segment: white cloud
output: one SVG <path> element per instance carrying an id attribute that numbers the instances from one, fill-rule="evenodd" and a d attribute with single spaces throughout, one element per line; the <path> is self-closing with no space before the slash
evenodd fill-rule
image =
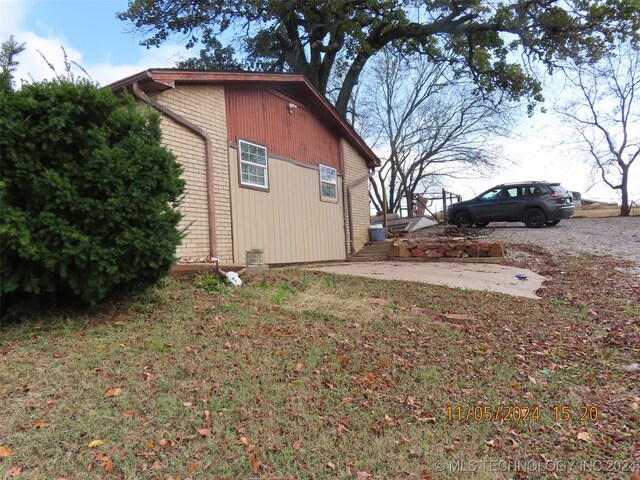
<path id="1" fill-rule="evenodd" d="M 20 1 L 10 0 L 0 0 L 0 37 L 3 41 L 9 37 L 9 35 L 17 33 L 16 30 L 26 15 L 30 8 L 30 2 L 27 0 Z"/>
<path id="2" fill-rule="evenodd" d="M 51 63 L 58 74 L 64 75 L 65 71 L 63 48 L 69 61 L 76 63 L 86 70 L 94 82 L 105 85 L 143 70 L 150 68 L 172 67 L 184 54 L 184 47 L 176 45 L 165 45 L 159 48 L 147 49 L 143 47 L 133 47 L 139 54 L 139 60 L 134 63 L 117 63 L 117 59 L 105 54 L 106 60 L 93 64 L 84 60 L 80 46 L 72 45 L 62 32 L 57 32 L 49 25 L 41 25 L 43 34 L 23 28 L 23 21 L 31 9 L 38 5 L 28 1 L 0 0 L 0 39 L 4 41 L 14 34 L 16 42 L 26 42 L 26 48 L 17 58 L 19 64 L 14 76 L 17 86 L 23 81 L 38 81 L 55 78 L 55 74 L 47 64 Z M 80 69 L 74 66 L 73 73 L 77 76 L 85 76 Z"/>
<path id="3" fill-rule="evenodd" d="M 93 80 L 103 85 L 108 84 L 136 73 L 151 68 L 172 68 L 182 57 L 182 52 L 184 52 L 184 47 L 175 45 L 166 45 L 161 47 L 148 50 L 140 46 L 141 55 L 140 59 L 135 64 L 116 64 L 104 62 L 94 65 L 84 66 L 90 74 Z"/>

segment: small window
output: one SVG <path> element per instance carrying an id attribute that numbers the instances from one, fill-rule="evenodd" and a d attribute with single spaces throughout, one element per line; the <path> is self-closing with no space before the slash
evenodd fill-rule
<path id="1" fill-rule="evenodd" d="M 506 197 L 509 197 L 514 198 L 519 196 L 519 187 L 511 187 L 513 188 L 506 189 Z"/>
<path id="2" fill-rule="evenodd" d="M 320 184 L 321 200 L 326 201 L 337 201 L 337 172 L 335 168 L 319 165 Z"/>
<path id="3" fill-rule="evenodd" d="M 240 140 L 239 142 L 240 158 L 240 184 L 263 189 L 268 189 L 268 173 L 267 152 L 266 148 L 255 144 Z"/>

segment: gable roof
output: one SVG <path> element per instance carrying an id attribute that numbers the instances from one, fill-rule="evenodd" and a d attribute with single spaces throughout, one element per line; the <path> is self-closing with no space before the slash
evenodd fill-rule
<path id="1" fill-rule="evenodd" d="M 380 160 L 366 143 L 312 84 L 305 76 L 299 74 L 246 72 L 231 72 L 197 71 L 173 69 L 149 69 L 110 84 L 108 88 L 115 92 L 131 89 L 133 83 L 137 83 L 144 93 L 164 91 L 185 84 L 205 84 L 244 85 L 276 89 L 296 98 L 304 98 L 306 103 L 322 121 L 329 125 L 333 125 L 339 134 L 349 142 L 364 159 L 368 167 L 372 168 L 380 166 Z"/>

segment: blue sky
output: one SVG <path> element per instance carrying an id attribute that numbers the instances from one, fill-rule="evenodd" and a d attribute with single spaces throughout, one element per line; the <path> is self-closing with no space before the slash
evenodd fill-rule
<path id="1" fill-rule="evenodd" d="M 115 13 L 126 7 L 126 1 L 110 0 L 79 0 L 69 1 L 39 0 L 30 2 L 31 8 L 28 15 L 24 17 L 22 24 L 23 28 L 45 35 L 56 35 L 62 33 L 70 45 L 82 46 L 83 59 L 89 64 L 93 64 L 106 61 L 116 61 L 126 63 L 135 63 L 140 52 L 135 46 L 135 40 L 132 35 L 126 33 L 126 25 L 115 18 Z"/>
<path id="2" fill-rule="evenodd" d="M 128 1 L 122 0 L 0 0 L 0 40 L 5 41 L 12 33 L 18 42 L 26 42 L 26 51 L 18 57 L 20 63 L 15 79 L 38 80 L 52 78 L 53 74 L 37 50 L 56 66 L 58 72 L 63 72 L 62 52 L 60 47 L 64 47 L 70 59 L 82 65 L 89 73 L 93 81 L 105 85 L 148 68 L 157 67 L 173 67 L 178 60 L 194 55 L 194 51 L 186 51 L 177 37 L 159 48 L 147 49 L 139 45 L 141 35 L 129 32 L 127 24 L 115 18 L 117 12 L 126 10 Z M 451 180 L 445 187 L 468 198 L 498 183 L 526 180 L 547 180 L 560 181 L 570 190 L 585 192 L 592 183 L 588 169 L 575 154 L 562 146 L 562 139 L 571 135 L 552 114 L 537 114 L 532 119 L 524 117 L 516 129 L 519 136 L 510 139 L 496 138 L 492 143 L 514 163 L 487 178 Z M 586 197 L 606 200 L 617 200 L 617 194 L 606 187 L 596 186 L 587 193 Z M 633 165 L 631 181 L 631 199 L 640 200 L 640 165 Z"/>
<path id="3" fill-rule="evenodd" d="M 147 49 L 139 45 L 141 35 L 130 32 L 127 24 L 115 18 L 116 13 L 127 8 L 127 0 L 0 0 L 0 38 L 7 39 L 12 33 L 19 42 L 26 42 L 27 50 L 19 56 L 20 66 L 15 78 L 40 80 L 52 77 L 52 72 L 37 51 L 38 50 L 61 71 L 63 46 L 70 59 L 75 61 L 89 72 L 93 80 L 103 85 L 150 67 L 172 67 L 181 56 L 191 56 L 179 44 L 178 40 L 160 48 Z"/>

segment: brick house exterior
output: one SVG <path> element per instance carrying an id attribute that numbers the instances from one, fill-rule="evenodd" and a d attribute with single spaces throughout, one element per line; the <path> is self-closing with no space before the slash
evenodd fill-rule
<path id="1" fill-rule="evenodd" d="M 164 143 L 177 157 L 183 167 L 186 192 L 180 207 L 183 217 L 180 227 L 186 234 L 176 253 L 178 258 L 210 256 L 220 259 L 221 263 L 244 263 L 244 251 L 254 248 L 263 248 L 266 262 L 274 264 L 346 259 L 348 254 L 359 250 L 368 239 L 369 207 L 367 175 L 379 164 L 379 160 L 367 145 L 303 76 L 284 74 L 200 72 L 153 68 L 109 85 L 115 93 L 130 92 L 140 103 L 160 112 Z"/>

